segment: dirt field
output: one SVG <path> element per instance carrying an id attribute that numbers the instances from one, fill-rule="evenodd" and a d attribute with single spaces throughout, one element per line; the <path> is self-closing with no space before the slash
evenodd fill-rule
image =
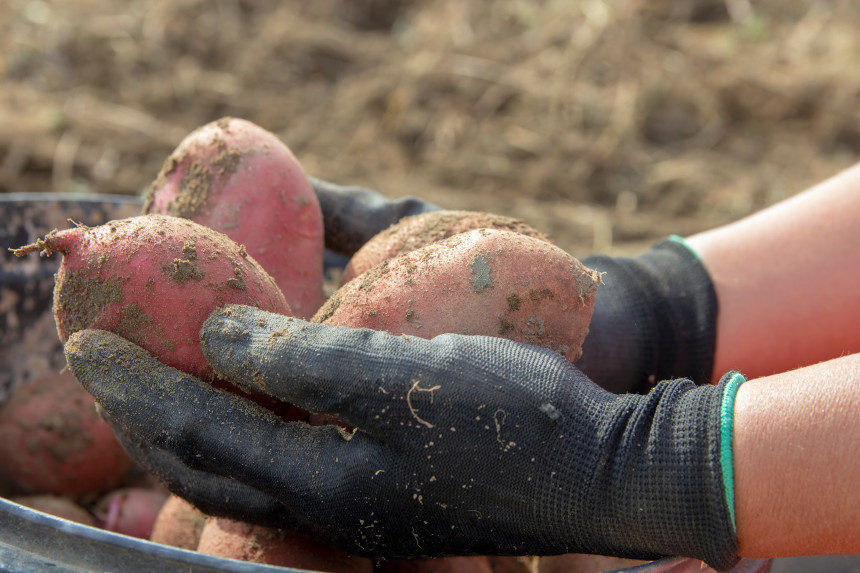
<path id="1" fill-rule="evenodd" d="M 281 135 L 311 174 L 337 182 L 370 186 L 392 196 L 417 193 L 450 208 L 472 208 L 519 216 L 554 237 L 561 246 L 580 256 L 592 251 L 635 252 L 668 233 L 686 234 L 735 219 L 789 195 L 857 161 L 860 150 L 860 2 L 844 1 L 651 0 L 580 1 L 356 0 L 276 1 L 5 0 L 0 6 L 0 192 L 39 191 L 138 193 L 155 177 L 165 156 L 192 128 L 225 115 L 245 117 Z"/>

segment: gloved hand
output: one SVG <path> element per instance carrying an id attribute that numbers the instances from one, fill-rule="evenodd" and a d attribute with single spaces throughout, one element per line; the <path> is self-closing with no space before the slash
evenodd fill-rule
<path id="1" fill-rule="evenodd" d="M 320 203 L 323 215 L 326 248 L 339 255 L 351 256 L 373 236 L 405 217 L 438 210 L 437 206 L 414 197 L 407 197 L 400 199 L 389 199 L 373 191 L 357 187 L 344 187 L 313 178 L 309 179 Z"/>
<path id="2" fill-rule="evenodd" d="M 582 259 L 583 264 L 603 273 L 603 284 L 598 292 L 588 335 L 583 346 L 583 355 L 576 365 L 595 382 L 604 388 L 616 393 L 634 392 L 647 393 L 658 381 L 675 378 L 690 378 L 698 384 L 710 383 L 713 371 L 718 306 L 716 293 L 706 268 L 698 257 L 679 236 L 656 243 L 651 250 L 632 258 L 593 255 Z"/>
<path id="3" fill-rule="evenodd" d="M 740 376 L 727 376 L 719 386 L 696 386 L 686 379 L 659 383 L 648 395 L 615 395 L 601 389 L 554 351 L 491 337 L 444 335 L 428 340 L 367 330 L 315 324 L 235 305 L 212 314 L 202 330 L 205 355 L 219 373 L 249 389 L 260 390 L 311 411 L 332 415 L 358 429 L 352 435 L 336 427 L 284 422 L 251 403 L 158 363 L 140 348 L 110 333 L 88 330 L 75 333 L 66 344 L 68 363 L 139 460 L 168 482 L 171 489 L 210 513 L 263 524 L 302 528 L 351 552 L 369 556 L 403 557 L 460 554 L 545 554 L 583 552 L 645 558 L 672 555 L 695 556 L 720 569 L 733 564 L 737 547 L 732 515 L 731 406 Z"/>

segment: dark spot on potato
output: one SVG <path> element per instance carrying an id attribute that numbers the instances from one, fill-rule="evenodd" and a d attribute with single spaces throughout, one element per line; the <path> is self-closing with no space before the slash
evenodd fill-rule
<path id="1" fill-rule="evenodd" d="M 190 261 L 197 260 L 198 256 L 196 250 L 195 245 L 193 241 L 186 241 L 183 246 L 182 250 L 182 254 L 184 258 Z"/>
<path id="2" fill-rule="evenodd" d="M 176 258 L 172 263 L 166 264 L 162 267 L 165 274 L 171 279 L 181 283 L 187 282 L 189 280 L 202 280 L 205 276 L 205 271 L 195 265 L 190 260 Z"/>
<path id="3" fill-rule="evenodd" d="M 227 279 L 226 283 L 227 287 L 237 290 L 243 291 L 247 290 L 247 286 L 245 282 L 241 276 L 238 277 Z"/>
<path id="4" fill-rule="evenodd" d="M 542 289 L 534 289 L 529 292 L 529 298 L 534 302 L 539 302 L 544 299 L 554 299 L 554 295 L 553 291 L 548 288 L 544 288 Z"/>
<path id="5" fill-rule="evenodd" d="M 143 309 L 136 303 L 130 303 L 122 307 L 122 316 L 119 327 L 121 334 L 133 342 L 137 342 L 141 339 L 142 333 L 141 331 L 153 323 L 153 319 L 143 311 Z"/>
<path id="6" fill-rule="evenodd" d="M 530 343 L 532 337 L 542 338 L 546 333 L 545 323 L 543 318 L 537 315 L 533 315 L 528 317 L 526 324 L 527 329 L 525 333 L 530 339 Z"/>
<path id="7" fill-rule="evenodd" d="M 218 153 L 212 162 L 212 168 L 216 173 L 221 181 L 225 181 L 231 177 L 238 169 L 244 154 L 234 150 L 229 150 L 223 141 L 219 141 L 219 149 Z"/>
<path id="8" fill-rule="evenodd" d="M 413 309 L 408 309 L 405 314 L 406 320 L 410 323 L 414 325 L 419 328 L 422 326 L 418 319 L 417 315 Z"/>
<path id="9" fill-rule="evenodd" d="M 170 215 L 183 218 L 190 219 L 199 214 L 206 204 L 212 184 L 212 174 L 207 165 L 194 160 L 187 168 L 180 182 L 180 191 L 173 200 L 168 203 L 167 210 Z"/>
<path id="10" fill-rule="evenodd" d="M 501 318 L 498 333 L 499 336 L 505 336 L 513 330 L 514 326 L 512 322 L 504 318 Z"/>
<path id="11" fill-rule="evenodd" d="M 508 311 L 513 312 L 519 310 L 521 307 L 521 299 L 515 292 L 507 297 Z"/>
<path id="12" fill-rule="evenodd" d="M 373 267 L 361 275 L 362 281 L 359 288 L 366 291 L 371 290 L 378 279 L 382 277 L 388 273 L 388 261 L 383 261 L 383 262 Z"/>
<path id="13" fill-rule="evenodd" d="M 475 255 L 471 269 L 472 277 L 470 281 L 472 285 L 474 292 L 481 293 L 493 287 L 493 280 L 491 274 L 491 269 L 486 258 L 481 254 Z"/>
<path id="14" fill-rule="evenodd" d="M 111 277 L 102 281 L 95 277 L 89 277 L 71 271 L 64 276 L 60 283 L 60 288 L 57 294 L 57 316 L 61 318 L 63 329 L 69 334 L 92 326 L 97 320 L 104 307 L 112 303 L 117 303 L 121 301 L 123 296 L 123 279 L 119 277 Z"/>

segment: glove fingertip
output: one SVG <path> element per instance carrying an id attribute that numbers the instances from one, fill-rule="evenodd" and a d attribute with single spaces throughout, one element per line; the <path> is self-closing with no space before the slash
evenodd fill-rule
<path id="1" fill-rule="evenodd" d="M 92 329 L 85 329 L 74 333 L 70 335 L 64 346 L 64 351 L 69 368 L 87 390 L 93 393 L 100 383 L 109 380 L 109 373 L 117 367 L 133 368 L 141 366 L 141 360 L 152 360 L 151 356 L 143 349 L 117 335 L 107 331 Z"/>

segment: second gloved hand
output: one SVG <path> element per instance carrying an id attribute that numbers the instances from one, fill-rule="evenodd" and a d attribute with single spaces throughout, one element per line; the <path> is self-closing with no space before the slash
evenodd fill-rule
<path id="1" fill-rule="evenodd" d="M 414 197 L 406 197 L 399 199 L 390 199 L 376 192 L 359 187 L 338 185 L 314 178 L 309 178 L 321 206 L 324 222 L 326 248 L 339 255 L 351 256 L 375 235 L 405 217 L 438 210 L 439 208 L 433 204 Z"/>
<path id="2" fill-rule="evenodd" d="M 682 239 L 675 237 L 634 258 L 594 255 L 581 259 L 586 266 L 603 273 L 603 286 L 598 293 L 589 336 L 585 341 L 583 357 L 577 364 L 590 378 L 604 388 L 617 393 L 634 392 L 646 393 L 658 380 L 685 376 L 699 384 L 711 382 L 716 332 L 717 304 L 716 294 L 705 266 Z M 338 185 L 312 178 L 311 183 L 323 209 L 327 266 L 343 267 L 351 255 L 378 233 L 405 217 L 438 210 L 435 205 L 413 197 L 390 199 L 364 188 Z"/>
<path id="3" fill-rule="evenodd" d="M 589 334 L 583 346 L 583 357 L 576 363 L 592 380 L 604 388 L 617 393 L 633 392 L 646 393 L 659 381 L 674 378 L 688 378 L 700 385 L 711 382 L 714 359 L 718 309 L 717 296 L 706 267 L 693 250 L 678 236 L 658 243 L 650 250 L 633 258 L 593 255 L 582 259 L 583 264 L 602 273 L 603 284 L 598 292 Z"/>
<path id="4" fill-rule="evenodd" d="M 648 396 L 616 396 L 599 388 L 556 352 L 496 338 L 445 335 L 429 340 L 309 323 L 245 307 L 229 307 L 212 315 L 202 330 L 207 358 L 223 376 L 315 412 L 331 415 L 359 429 L 350 435 L 335 427 L 286 423 L 256 405 L 158 363 L 138 347 L 108 332 L 87 330 L 74 334 L 65 347 L 71 369 L 93 395 L 131 452 L 177 492 L 209 513 L 269 525 L 301 528 L 356 554 L 399 557 L 463 554 L 543 554 L 583 552 L 646 558 L 668 555 L 693 555 L 721 568 L 733 563 L 736 546 L 721 459 L 721 406 L 727 385 L 698 387 L 684 380 L 661 383 Z"/>

